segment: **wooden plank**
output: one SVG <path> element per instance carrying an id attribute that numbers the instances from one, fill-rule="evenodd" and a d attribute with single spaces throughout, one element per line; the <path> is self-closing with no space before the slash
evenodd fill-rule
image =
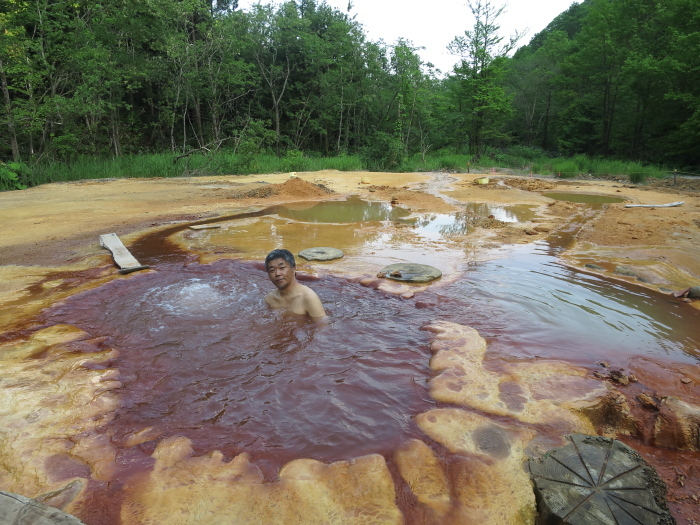
<path id="1" fill-rule="evenodd" d="M 630 204 L 624 206 L 627 208 L 633 208 L 637 207 L 642 208 L 658 208 L 677 207 L 683 205 L 685 201 L 680 201 L 667 204 L 649 204 L 645 205 L 639 204 Z"/>
<path id="2" fill-rule="evenodd" d="M 147 265 L 141 265 L 122 243 L 118 236 L 114 233 L 104 234 L 99 235 L 100 245 L 110 251 L 116 264 L 120 267 L 120 273 L 124 274 L 144 269 L 151 268 Z"/>

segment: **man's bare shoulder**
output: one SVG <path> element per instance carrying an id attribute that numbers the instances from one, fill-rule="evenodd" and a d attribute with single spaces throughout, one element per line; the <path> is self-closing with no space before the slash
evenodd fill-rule
<path id="1" fill-rule="evenodd" d="M 313 318 L 318 318 L 325 317 L 326 313 L 321 301 L 317 294 L 310 288 L 304 285 L 301 285 L 303 297 L 304 307 L 307 313 Z"/>

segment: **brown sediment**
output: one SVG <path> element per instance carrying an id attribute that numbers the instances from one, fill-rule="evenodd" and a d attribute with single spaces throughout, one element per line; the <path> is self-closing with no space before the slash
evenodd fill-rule
<path id="1" fill-rule="evenodd" d="M 283 183 L 265 185 L 245 191 L 234 192 L 229 194 L 227 198 L 234 199 L 262 199 L 270 197 L 274 197 L 280 199 L 295 199 L 300 198 L 305 199 L 309 199 L 321 197 L 325 197 L 334 192 L 322 184 L 316 184 L 305 181 L 293 175 L 290 179 Z"/>
<path id="2" fill-rule="evenodd" d="M 146 423 L 119 434 L 113 417 L 129 396 L 122 386 L 139 365 L 118 367 L 119 357 L 134 348 L 116 348 L 106 334 L 37 322 L 38 311 L 109 281 L 134 284 L 149 274 L 117 277 L 110 256 L 96 244 L 98 233 L 117 232 L 137 256 L 165 264 L 208 263 L 222 258 L 259 259 L 273 243 L 288 243 L 295 252 L 309 245 L 343 245 L 347 258 L 324 266 L 300 263 L 300 269 L 319 276 L 333 273 L 395 295 L 391 300 L 414 301 L 423 321 L 442 301 L 413 286 L 379 283 L 374 274 L 394 257 L 422 258 L 418 262 L 449 267 L 438 287 L 462 278 L 457 265 L 484 257 L 481 246 L 526 243 L 549 238 L 574 268 L 590 262 L 604 269 L 591 271 L 646 287 L 687 288 L 700 276 L 699 238 L 700 202 L 691 187 L 621 187 L 615 182 L 580 182 L 503 177 L 505 185 L 474 185 L 475 175 L 454 174 L 455 184 L 442 192 L 456 201 L 527 205 L 536 210 L 534 217 L 505 227 L 495 218 L 474 216 L 475 232 L 439 241 L 420 239 L 411 229 L 394 224 L 368 225 L 354 231 L 332 225 L 300 227 L 273 215 L 277 203 L 326 199 L 330 196 L 318 183 L 335 191 L 334 199 L 353 193 L 416 210 L 450 213 L 460 205 L 429 193 L 430 174 L 369 174 L 328 172 L 289 179 L 289 174 L 170 180 L 137 180 L 52 185 L 0 195 L 7 216 L 0 246 L 1 364 L 13 377 L 0 380 L 3 396 L 0 424 L 10 433 L 0 439 L 0 456 L 12 467 L 3 487 L 51 502 L 82 517 L 88 525 L 162 521 L 192 523 L 197 511 L 223 519 L 230 513 L 280 524 L 302 510 L 323 522 L 347 515 L 370 522 L 457 523 L 471 520 L 480 523 L 531 522 L 534 509 L 522 467 L 524 454 L 556 445 L 562 434 L 575 430 L 621 436 L 657 468 L 670 488 L 669 497 L 675 517 L 698 520 L 696 453 L 659 447 L 690 447 L 700 380 L 696 365 L 641 358 L 611 365 L 638 379 L 627 384 L 596 380 L 593 367 L 554 358 L 488 362 L 487 348 L 470 353 L 466 327 L 447 327 L 459 335 L 447 340 L 445 325 L 436 325 L 431 392 L 442 405 L 435 409 L 418 403 L 414 428 L 395 442 L 388 439 L 373 451 L 353 453 L 353 457 L 285 458 L 271 467 L 261 452 L 215 446 L 186 431 L 167 433 Z M 551 201 L 537 192 L 580 184 L 581 191 L 596 191 L 646 204 L 685 199 L 683 208 L 625 209 L 622 204 L 606 205 L 592 212 L 584 205 Z M 222 229 L 194 232 L 186 226 L 218 220 Z M 613 274 L 621 263 L 631 267 L 638 277 Z M 639 401 L 641 394 L 658 405 L 659 411 Z M 238 272 L 252 281 L 254 272 Z M 390 322 L 393 309 L 381 314 Z"/>

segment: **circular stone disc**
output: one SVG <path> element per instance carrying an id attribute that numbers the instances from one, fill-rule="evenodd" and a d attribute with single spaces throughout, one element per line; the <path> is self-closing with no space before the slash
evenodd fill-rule
<path id="1" fill-rule="evenodd" d="M 335 248 L 325 247 L 316 247 L 303 250 L 297 255 L 307 260 L 322 261 L 328 261 L 341 258 L 344 256 L 344 251 Z"/>
<path id="2" fill-rule="evenodd" d="M 380 276 L 395 280 L 405 282 L 422 283 L 429 282 L 438 278 L 442 275 L 441 271 L 431 266 L 413 263 L 398 263 L 387 266 L 380 271 Z"/>
<path id="3" fill-rule="evenodd" d="M 645 525 L 674 524 L 665 499 L 666 487 L 653 468 L 649 465 L 632 449 L 620 441 L 602 437 L 575 434 L 567 437 L 571 444 L 550 451 L 540 460 L 530 460 L 529 465 L 537 499 L 538 510 L 545 522 L 551 524 L 612 525 L 631 523 Z"/>
<path id="4" fill-rule="evenodd" d="M 6 492 L 0 491 L 0 515 L 1 523 L 5 524 L 24 523 L 38 525 L 85 525 L 79 519 L 54 508 L 45 505 L 36 500 L 19 495 Z"/>

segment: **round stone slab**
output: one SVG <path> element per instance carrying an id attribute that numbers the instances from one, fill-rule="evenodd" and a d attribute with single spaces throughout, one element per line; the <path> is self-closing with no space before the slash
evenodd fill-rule
<path id="1" fill-rule="evenodd" d="M 641 458 L 638 453 L 620 441 L 602 437 L 575 434 L 567 437 L 571 444 L 549 451 L 542 459 L 529 461 L 530 472 L 533 479 L 538 509 L 543 523 L 581 525 L 613 525 L 624 524 L 647 525 L 669 525 L 675 522 L 671 516 L 666 501 L 666 486 L 654 469 Z"/>
<path id="2" fill-rule="evenodd" d="M 325 247 L 316 247 L 314 248 L 305 249 L 299 252 L 299 256 L 307 260 L 320 261 L 328 261 L 341 258 L 344 256 L 344 251 L 335 248 Z"/>
<path id="3" fill-rule="evenodd" d="M 0 523 L 5 524 L 59 525 L 84 525 L 82 521 L 57 509 L 45 505 L 35 500 L 19 495 L 6 492 L 0 491 Z"/>
<path id="4" fill-rule="evenodd" d="M 384 277 L 399 281 L 418 283 L 423 283 L 432 281 L 442 276 L 441 271 L 431 266 L 413 263 L 398 263 L 387 266 L 380 271 L 378 277 Z"/>

